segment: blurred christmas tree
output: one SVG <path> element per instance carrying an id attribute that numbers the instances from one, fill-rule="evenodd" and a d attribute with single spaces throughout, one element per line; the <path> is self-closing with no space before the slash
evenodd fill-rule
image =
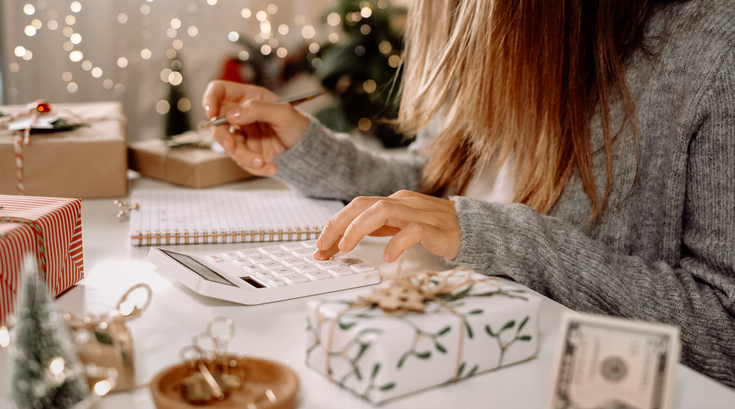
<path id="1" fill-rule="evenodd" d="M 172 136 L 183 134 L 191 129 L 188 111 L 191 109 L 191 101 L 185 96 L 182 71 L 182 62 L 178 59 L 172 59 L 170 66 L 170 73 L 168 77 L 168 81 L 170 85 L 168 98 L 169 110 L 166 115 L 165 135 L 168 138 Z"/>
<path id="2" fill-rule="evenodd" d="M 74 347 L 69 337 L 68 330 L 63 321 L 52 309 L 45 282 L 40 278 L 35 266 L 35 260 L 27 255 L 25 263 L 24 281 L 17 317 L 17 324 L 14 330 L 15 335 L 14 348 L 14 370 L 12 380 L 13 401 L 18 408 L 42 409 L 59 408 L 83 407 L 87 402 L 87 384 L 84 369 L 78 361 Z"/>
<path id="3" fill-rule="evenodd" d="M 337 5 L 325 13 L 323 20 L 331 25 L 340 25 L 347 40 L 324 44 L 318 50 L 307 55 L 316 76 L 321 79 L 323 86 L 339 99 L 339 105 L 322 110 L 315 115 L 327 126 L 337 131 L 348 132 L 356 128 L 374 134 L 388 147 L 403 146 L 406 142 L 404 136 L 396 133 L 392 125 L 384 120 L 397 118 L 398 104 L 395 97 L 400 78 L 396 78 L 402 47 L 402 34 L 405 23 L 406 8 L 393 5 L 387 0 L 339 0 Z"/>

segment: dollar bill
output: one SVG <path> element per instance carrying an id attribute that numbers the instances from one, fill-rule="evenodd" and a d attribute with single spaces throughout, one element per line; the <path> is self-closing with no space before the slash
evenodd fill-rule
<path id="1" fill-rule="evenodd" d="M 670 409 L 676 368 L 680 355 L 679 329 L 673 326 L 639 322 L 609 317 L 581 314 L 567 310 L 562 317 L 558 344 L 552 368 L 552 380 L 547 409 Z"/>

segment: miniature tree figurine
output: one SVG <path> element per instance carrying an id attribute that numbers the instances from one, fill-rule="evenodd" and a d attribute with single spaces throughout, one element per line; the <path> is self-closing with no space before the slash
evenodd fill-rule
<path id="1" fill-rule="evenodd" d="M 86 400 L 88 396 L 87 384 L 83 366 L 79 362 L 73 345 L 68 334 L 68 330 L 63 321 L 53 310 L 45 282 L 40 278 L 34 257 L 27 255 L 24 262 L 23 285 L 20 291 L 20 301 L 16 312 L 17 324 L 14 329 L 15 336 L 13 357 L 14 361 L 14 371 L 12 381 L 13 401 L 18 408 L 40 409 L 53 408 L 70 408 Z"/>

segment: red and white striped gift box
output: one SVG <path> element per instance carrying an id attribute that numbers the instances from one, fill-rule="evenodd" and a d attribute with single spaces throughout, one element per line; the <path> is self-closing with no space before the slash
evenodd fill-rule
<path id="1" fill-rule="evenodd" d="M 23 255 L 30 252 L 35 255 L 51 295 L 56 296 L 84 278 L 82 247 L 81 199 L 0 195 L 0 324 L 5 323 L 8 316 L 13 312 L 21 277 Z"/>

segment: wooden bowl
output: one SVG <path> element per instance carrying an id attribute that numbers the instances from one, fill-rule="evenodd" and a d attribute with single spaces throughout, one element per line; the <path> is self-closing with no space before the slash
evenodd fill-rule
<path id="1" fill-rule="evenodd" d="M 299 386 L 299 380 L 295 373 L 289 368 L 281 364 L 269 360 L 252 357 L 238 356 L 228 356 L 228 360 L 234 360 L 236 364 L 235 368 L 246 373 L 245 379 L 241 387 L 234 390 L 223 400 L 214 400 L 204 405 L 194 405 L 185 400 L 181 391 L 182 380 L 192 375 L 191 369 L 182 363 L 168 368 L 157 374 L 150 384 L 151 393 L 155 404 L 158 409 L 199 408 L 203 407 L 247 409 L 249 404 L 258 409 L 294 409 Z M 264 394 L 267 389 L 271 390 L 277 399 L 272 403 Z"/>

